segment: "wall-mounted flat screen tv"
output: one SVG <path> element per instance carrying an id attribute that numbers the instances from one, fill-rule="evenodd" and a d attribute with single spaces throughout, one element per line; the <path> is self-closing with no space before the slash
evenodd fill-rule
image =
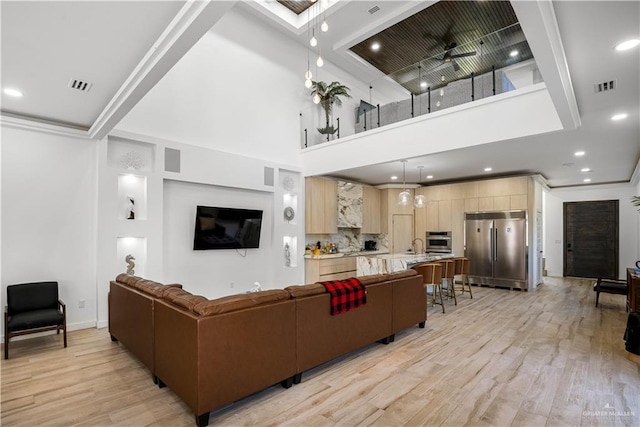
<path id="1" fill-rule="evenodd" d="M 242 209 L 219 207 L 197 206 L 194 240 L 194 250 L 229 249 L 247 249 L 259 247 L 261 226 L 263 211 L 259 210 Z"/>

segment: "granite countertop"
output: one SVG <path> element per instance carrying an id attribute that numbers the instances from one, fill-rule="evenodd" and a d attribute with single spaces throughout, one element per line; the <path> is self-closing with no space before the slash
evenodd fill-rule
<path id="1" fill-rule="evenodd" d="M 364 256 L 376 256 L 390 253 L 387 251 L 381 250 L 379 251 L 364 251 L 346 252 L 342 252 L 330 254 L 310 255 L 304 255 L 304 259 L 326 259 L 337 258 L 345 256 L 347 257 Z"/>

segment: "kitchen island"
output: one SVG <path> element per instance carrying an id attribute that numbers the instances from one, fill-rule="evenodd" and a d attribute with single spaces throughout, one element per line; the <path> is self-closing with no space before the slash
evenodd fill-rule
<path id="1" fill-rule="evenodd" d="M 454 254 L 431 253 L 419 254 L 412 254 L 402 253 L 400 254 L 384 254 L 368 256 L 358 256 L 356 260 L 356 272 L 357 276 L 361 276 L 373 274 L 384 274 L 406 270 L 418 264 L 456 257 Z"/>

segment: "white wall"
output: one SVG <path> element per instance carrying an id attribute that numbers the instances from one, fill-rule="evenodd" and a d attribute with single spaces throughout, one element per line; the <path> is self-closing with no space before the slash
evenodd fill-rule
<path id="1" fill-rule="evenodd" d="M 546 268 L 549 276 L 563 277 L 563 202 L 613 200 L 619 200 L 619 278 L 624 279 L 626 275 L 626 268 L 633 266 L 636 260 L 640 259 L 640 251 L 638 245 L 638 237 L 640 233 L 640 225 L 638 219 L 638 213 L 630 203 L 630 199 L 634 194 L 634 187 L 629 184 L 614 184 L 610 185 L 589 186 L 554 189 L 545 193 L 544 205 L 545 247 Z"/>
<path id="2" fill-rule="evenodd" d="M 263 288 L 281 288 L 282 284 L 274 283 L 273 274 L 274 267 L 271 256 L 271 242 L 273 233 L 272 194 L 254 191 L 226 188 L 217 186 L 171 181 L 165 181 L 164 190 L 164 281 L 171 283 L 182 283 L 190 292 L 211 298 L 248 291 L 256 281 L 260 282 Z M 259 248 L 243 250 L 212 250 L 194 251 L 193 246 L 196 209 L 197 205 L 264 210 Z"/>
<path id="3" fill-rule="evenodd" d="M 26 282 L 51 280 L 59 282 L 60 297 L 67 305 L 67 320 L 69 329 L 93 326 L 96 320 L 96 278 L 95 274 L 96 220 L 96 145 L 88 139 L 20 129 L 2 124 L 1 162 L 2 184 L 1 206 L 2 216 L 2 246 L 0 264 L 2 275 L 2 298 L 5 298 L 7 285 Z M 85 308 L 78 308 L 80 299 L 85 301 Z"/>
<path id="4" fill-rule="evenodd" d="M 321 108 L 311 102 L 310 91 L 304 87 L 304 75 L 307 65 L 307 51 L 303 46 L 263 23 L 238 7 L 233 7 L 132 110 L 118 125 L 118 129 L 237 154 L 285 163 L 299 165 L 301 140 L 300 114 L 321 116 Z M 351 88 L 353 98 L 335 110 L 341 116 L 341 128 L 353 130 L 355 118 L 353 111 L 360 98 L 368 99 L 368 84 L 361 82 L 327 63 L 313 78 L 329 82 L 337 79 Z"/>

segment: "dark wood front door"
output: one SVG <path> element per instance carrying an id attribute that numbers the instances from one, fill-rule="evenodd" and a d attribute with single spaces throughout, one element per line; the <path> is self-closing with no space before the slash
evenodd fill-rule
<path id="1" fill-rule="evenodd" d="M 603 278 L 618 278 L 619 216 L 619 203 L 617 199 L 608 201 L 564 202 L 564 276 L 576 277 Z"/>

